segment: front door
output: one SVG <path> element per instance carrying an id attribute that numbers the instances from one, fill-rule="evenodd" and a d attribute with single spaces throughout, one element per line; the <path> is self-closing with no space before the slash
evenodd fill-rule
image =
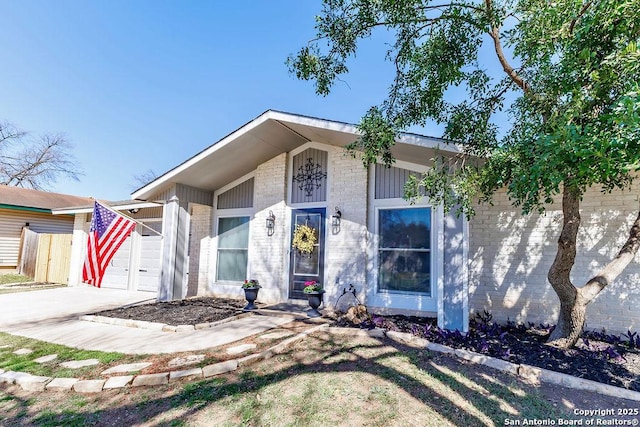
<path id="1" fill-rule="evenodd" d="M 305 299 L 303 291 L 305 281 L 315 281 L 324 285 L 324 267 L 323 262 L 324 258 L 325 218 L 325 208 L 313 208 L 311 209 L 298 209 L 292 211 L 291 245 L 292 244 L 296 225 L 306 225 L 314 230 L 316 242 L 312 251 L 310 254 L 302 253 L 291 246 L 290 255 L 289 298 L 294 299 Z"/>

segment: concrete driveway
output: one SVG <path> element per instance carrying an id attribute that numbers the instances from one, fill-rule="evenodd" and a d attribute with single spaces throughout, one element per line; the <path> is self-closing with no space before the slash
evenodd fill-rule
<path id="1" fill-rule="evenodd" d="M 146 292 L 131 292 L 82 286 L 52 289 L 0 295 L 0 331 L 12 334 L 88 350 L 112 351 L 130 354 L 150 354 L 195 351 L 226 344 L 264 331 L 290 321 L 292 317 L 260 316 L 252 316 L 232 321 L 209 329 L 184 332 L 164 332 L 110 325 L 78 320 L 80 315 L 137 303 L 155 301 L 155 294 Z"/>

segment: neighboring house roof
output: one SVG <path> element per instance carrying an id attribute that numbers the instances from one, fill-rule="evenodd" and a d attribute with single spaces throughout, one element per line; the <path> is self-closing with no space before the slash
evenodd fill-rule
<path id="1" fill-rule="evenodd" d="M 48 192 L 12 186 L 0 185 L 0 208 L 31 211 L 44 212 L 50 213 L 53 209 L 67 206 L 93 203 L 91 198 L 51 192 Z"/>
<path id="2" fill-rule="evenodd" d="M 99 202 L 116 210 L 122 211 L 123 210 L 133 210 L 137 209 L 158 207 L 162 206 L 162 203 L 131 200 L 115 201 L 98 200 Z M 81 205 L 61 207 L 62 208 L 53 209 L 52 212 L 55 215 L 67 214 L 88 213 L 93 211 L 94 207 L 94 199 L 88 204 L 86 203 Z"/>
<path id="3" fill-rule="evenodd" d="M 174 168 L 132 193 L 132 199 L 145 200 L 169 188 L 174 184 L 182 184 L 210 191 L 214 190 L 252 171 L 260 164 L 278 155 L 292 150 L 308 142 L 313 141 L 343 147 L 357 139 L 359 134 L 356 125 L 272 110 L 268 110 L 259 116 Z M 394 157 L 400 160 L 415 162 L 419 159 L 425 163 L 431 159 L 436 148 L 446 152 L 457 153 L 461 152 L 458 146 L 443 139 L 423 136 L 415 134 L 402 133 L 392 150 Z"/>

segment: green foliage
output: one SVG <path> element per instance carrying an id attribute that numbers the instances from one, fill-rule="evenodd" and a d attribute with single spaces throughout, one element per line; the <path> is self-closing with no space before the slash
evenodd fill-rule
<path id="1" fill-rule="evenodd" d="M 388 47 L 387 58 L 396 65 L 396 74 L 386 99 L 368 111 L 358 126 L 363 136 L 349 148 L 354 155 L 361 155 L 365 166 L 379 161 L 389 165 L 393 162 L 391 150 L 399 131 L 433 121 L 445 125 L 444 137 L 461 143 L 464 153 L 453 158 L 441 154 L 434 162 L 434 168 L 408 184 L 406 196 L 410 198 L 424 195 L 448 208 L 472 215 L 474 200 L 489 201 L 497 190 L 506 187 L 513 203 L 524 211 L 541 210 L 566 186 L 580 197 L 589 186 L 598 185 L 606 192 L 629 186 L 640 166 L 640 49 L 640 0 L 559 0 L 552 3 L 540 0 L 498 0 L 438 2 L 414 0 L 324 0 L 322 14 L 317 19 L 317 38 L 288 60 L 291 71 L 299 78 L 314 81 L 318 94 L 327 95 L 336 79 L 348 72 L 347 62 L 356 54 L 359 41 L 370 36 L 373 31 L 387 31 L 396 41 Z M 503 68 L 498 73 L 490 71 L 498 64 Z"/>

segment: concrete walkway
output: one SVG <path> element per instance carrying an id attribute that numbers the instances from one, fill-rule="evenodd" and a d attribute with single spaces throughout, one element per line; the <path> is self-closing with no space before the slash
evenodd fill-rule
<path id="1" fill-rule="evenodd" d="M 0 295 L 0 331 L 12 334 L 88 350 L 113 351 L 128 354 L 151 354 L 195 351 L 230 343 L 267 330 L 291 321 L 293 317 L 271 316 L 252 316 L 236 320 L 208 329 L 175 333 L 108 325 L 78 320 L 79 316 L 122 306 L 155 300 L 155 294 L 146 292 L 134 292 L 88 287 L 69 287 L 63 288 Z"/>

